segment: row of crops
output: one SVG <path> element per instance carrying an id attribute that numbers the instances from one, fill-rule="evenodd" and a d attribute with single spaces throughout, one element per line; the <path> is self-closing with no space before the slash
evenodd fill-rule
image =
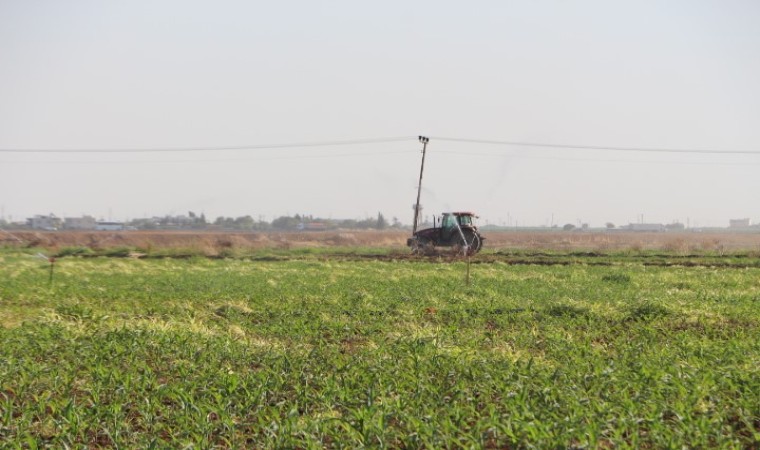
<path id="1" fill-rule="evenodd" d="M 473 265 L 469 284 L 464 283 L 463 262 L 351 261 L 326 257 L 256 261 L 233 259 L 133 259 L 65 257 L 57 260 L 52 284 L 46 262 L 15 251 L 3 251 L 0 260 L 0 447 L 17 448 L 293 448 L 590 447 L 595 448 L 760 447 L 760 268 L 649 266 L 620 257 L 610 265 L 513 265 L 497 261 Z"/>

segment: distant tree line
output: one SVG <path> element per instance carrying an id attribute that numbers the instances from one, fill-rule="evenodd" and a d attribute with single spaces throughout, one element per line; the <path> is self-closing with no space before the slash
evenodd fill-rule
<path id="1" fill-rule="evenodd" d="M 134 219 L 126 224 L 142 230 L 163 229 L 211 229 L 263 231 L 271 230 L 282 231 L 302 231 L 344 229 L 374 229 L 379 230 L 404 228 L 396 217 L 389 222 L 382 213 L 378 212 L 377 216 L 363 219 L 329 219 L 297 214 L 290 216 L 280 216 L 269 222 L 262 219 L 256 220 L 250 215 L 235 217 L 218 216 L 212 223 L 208 221 L 203 213 L 199 214 L 189 211 L 187 215 L 184 215 Z"/>

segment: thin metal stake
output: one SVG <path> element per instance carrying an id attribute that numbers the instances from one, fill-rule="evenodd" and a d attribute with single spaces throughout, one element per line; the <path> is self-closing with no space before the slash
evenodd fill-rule
<path id="1" fill-rule="evenodd" d="M 56 257 L 51 257 L 48 259 L 50 263 L 49 276 L 49 284 L 52 285 L 53 281 L 55 259 L 55 258 Z"/>

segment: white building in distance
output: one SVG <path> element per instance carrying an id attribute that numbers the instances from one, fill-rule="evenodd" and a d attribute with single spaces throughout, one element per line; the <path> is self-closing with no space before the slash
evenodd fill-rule
<path id="1" fill-rule="evenodd" d="M 750 225 L 750 219 L 748 218 L 744 218 L 742 219 L 730 219 L 729 223 L 729 227 L 732 228 L 748 228 Z"/>
<path id="2" fill-rule="evenodd" d="M 96 228 L 96 219 L 91 216 L 84 216 L 82 217 L 70 217 L 64 218 L 64 222 L 63 225 L 64 229 L 73 230 L 92 230 Z"/>
<path id="3" fill-rule="evenodd" d="M 36 215 L 33 217 L 27 219 L 27 224 L 30 228 L 34 229 L 52 231 L 60 229 L 62 226 L 62 220 L 53 214 L 47 215 Z"/>

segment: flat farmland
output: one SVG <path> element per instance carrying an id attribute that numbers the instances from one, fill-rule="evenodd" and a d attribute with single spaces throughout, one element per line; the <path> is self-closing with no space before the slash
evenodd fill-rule
<path id="1" fill-rule="evenodd" d="M 757 448 L 760 444 L 760 269 L 751 251 L 740 255 L 690 254 L 686 265 L 678 249 L 656 257 L 675 264 L 650 265 L 628 253 L 551 254 L 563 264 L 543 264 L 545 256 L 523 255 L 520 265 L 484 254 L 473 258 L 469 284 L 465 282 L 466 262 L 449 258 L 406 259 L 378 250 L 385 258 L 346 258 L 343 250 L 335 254 L 282 249 L 275 257 L 145 257 L 63 256 L 56 260 L 52 282 L 47 261 L 33 256 L 39 249 L 15 249 L 0 251 L 0 443 L 7 448 L 543 448 L 677 448 L 686 447 Z"/>
<path id="2" fill-rule="evenodd" d="M 0 234 L 1 244 L 58 250 L 69 247 L 83 247 L 94 249 L 130 248 L 145 253 L 153 251 L 180 251 L 208 256 L 225 255 L 232 253 L 247 253 L 270 249 L 290 250 L 295 249 L 313 249 L 342 247 L 347 249 L 368 248 L 391 250 L 406 250 L 405 243 L 411 232 L 402 230 L 373 231 L 351 230 L 306 232 L 237 232 L 215 231 L 122 231 L 118 232 L 68 231 L 43 232 L 35 231 L 14 231 L 12 235 Z M 711 252 L 721 254 L 738 251 L 747 251 L 760 254 L 760 233 L 702 232 L 673 232 L 651 233 L 616 231 L 604 232 L 522 231 L 485 231 L 485 252 L 520 250 L 545 251 L 591 251 L 595 252 L 663 250 L 677 254 L 700 253 Z"/>

